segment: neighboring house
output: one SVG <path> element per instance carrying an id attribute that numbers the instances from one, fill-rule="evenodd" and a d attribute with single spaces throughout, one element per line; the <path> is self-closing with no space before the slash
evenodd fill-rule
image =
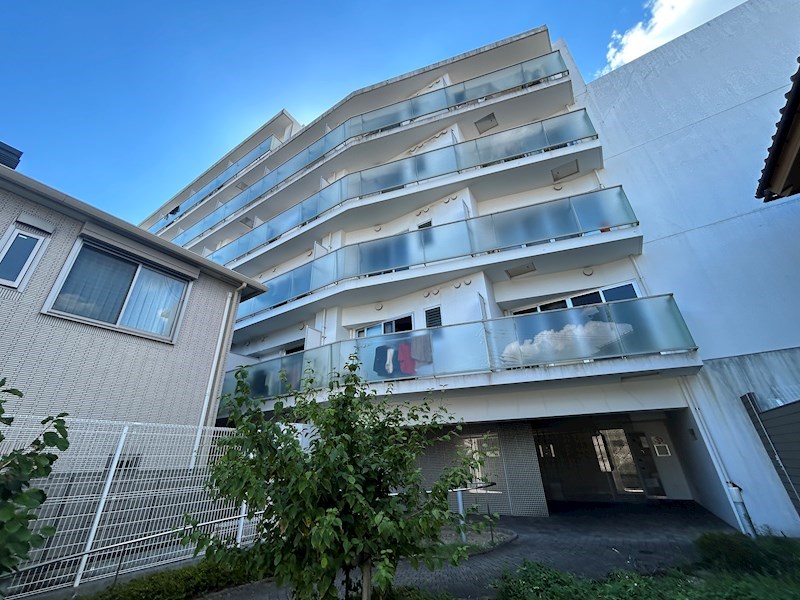
<path id="1" fill-rule="evenodd" d="M 199 425 L 215 421 L 221 376 L 230 342 L 233 318 L 241 295 L 246 299 L 264 290 L 262 285 L 152 235 L 6 167 L 0 166 L 0 374 L 25 393 L 24 399 L 11 401 L 7 407 L 11 415 L 46 415 L 64 411 L 77 418 Z"/>
<path id="2" fill-rule="evenodd" d="M 776 470 L 796 509 L 800 512 L 800 386 L 794 378 L 779 387 L 779 392 L 775 394 L 775 385 L 766 396 L 764 386 L 760 386 L 761 394 L 750 392 L 742 396 L 742 401 L 767 452 L 772 459 Z M 791 77 L 791 89 L 785 94 L 786 103 L 780 111 L 781 117 L 777 123 L 756 193 L 756 198 L 763 198 L 766 203 L 800 193 L 800 67 Z M 795 356 L 787 354 L 787 360 L 793 362 L 797 360 Z M 752 373 L 757 379 L 761 375 Z"/>
<path id="3" fill-rule="evenodd" d="M 378 391 L 413 400 L 445 389 L 444 402 L 467 426 L 458 443 L 487 450 L 483 476 L 498 482 L 492 493 L 475 496 L 483 506 L 504 514 L 545 515 L 571 501 L 648 502 L 695 500 L 735 526 L 800 535 L 800 520 L 738 398 L 750 392 L 769 399 L 792 393 L 800 381 L 800 326 L 793 315 L 800 286 L 795 274 L 800 205 L 789 203 L 751 209 L 753 149 L 786 89 L 775 87 L 792 56 L 800 7 L 773 0 L 752 0 L 641 58 L 585 85 L 566 46 L 542 27 L 354 92 L 302 129 L 284 111 L 141 224 L 155 234 L 264 283 L 268 292 L 239 306 L 229 366 L 250 364 L 250 383 L 269 411 L 273 396 L 286 390 L 280 371 L 295 385 L 308 365 L 323 379 L 357 349 L 365 376 Z M 453 455 L 454 447 L 432 451 L 426 466 L 432 471 Z M 771 36 L 753 36 L 754 22 Z"/>
<path id="4" fill-rule="evenodd" d="M 800 67 L 791 78 L 791 89 L 785 95 L 786 103 L 780 111 L 781 117 L 776 125 L 777 129 L 772 139 L 774 143 L 770 146 L 756 193 L 756 198 L 762 198 L 766 202 L 800 193 Z"/>

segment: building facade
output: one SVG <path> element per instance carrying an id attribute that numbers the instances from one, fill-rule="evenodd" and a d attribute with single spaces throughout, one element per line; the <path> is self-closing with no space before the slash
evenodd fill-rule
<path id="1" fill-rule="evenodd" d="M 67 412 L 74 418 L 180 424 L 202 426 L 215 421 L 220 385 L 232 333 L 232 324 L 241 293 L 247 298 L 264 290 L 260 284 L 182 249 L 1 165 L 0 170 L 0 375 L 26 395 L 7 404 L 9 415 L 38 416 Z"/>
<path id="2" fill-rule="evenodd" d="M 800 328 L 786 319 L 798 284 L 780 273 L 797 249 L 790 232 L 800 215 L 797 205 L 752 206 L 752 183 L 759 164 L 757 141 L 774 121 L 775 102 L 783 95 L 794 32 L 781 2 L 754 0 L 586 86 L 568 50 L 542 27 L 355 92 L 304 128 L 283 111 L 141 224 L 153 233 L 266 284 L 268 292 L 239 306 L 229 367 L 247 363 L 253 391 L 269 400 L 297 382 L 308 365 L 321 380 L 357 351 L 364 375 L 377 390 L 415 401 L 433 392 L 467 425 L 458 445 L 484 448 L 488 458 L 482 475 L 498 485 L 474 497 L 479 505 L 504 514 L 544 515 L 570 501 L 651 502 L 693 499 L 741 530 L 764 528 L 800 536 L 800 520 L 739 398 L 752 392 L 769 401 L 796 388 Z M 432 472 L 456 450 L 442 446 L 427 458 Z M 753 22 L 768 24 L 775 35 L 766 41 L 750 32 Z"/>

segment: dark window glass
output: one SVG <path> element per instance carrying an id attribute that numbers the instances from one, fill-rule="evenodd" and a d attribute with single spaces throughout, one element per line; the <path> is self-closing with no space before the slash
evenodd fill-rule
<path id="1" fill-rule="evenodd" d="M 590 293 L 572 297 L 573 306 L 581 306 L 600 303 L 603 302 L 599 292 L 592 292 Z"/>
<path id="2" fill-rule="evenodd" d="M 53 306 L 55 310 L 113 324 L 117 322 L 138 266 L 134 263 L 85 245 L 75 261 Z"/>
<path id="3" fill-rule="evenodd" d="M 24 266 L 30 257 L 36 246 L 39 239 L 22 233 L 16 233 L 15 237 L 9 246 L 7 251 L 0 262 L 0 280 L 15 282 L 20 275 Z"/>
<path id="4" fill-rule="evenodd" d="M 559 300 L 550 303 L 544 304 L 539 307 L 541 311 L 555 310 L 558 309 L 567 308 L 567 304 L 566 300 Z"/>
<path id="5" fill-rule="evenodd" d="M 608 303 L 609 302 L 620 300 L 633 299 L 637 298 L 635 290 L 632 284 L 626 284 L 624 285 L 604 290 L 603 291 L 603 295 Z"/>
<path id="6" fill-rule="evenodd" d="M 394 321 L 394 332 L 412 331 L 412 320 L 411 316 L 407 316 Z"/>

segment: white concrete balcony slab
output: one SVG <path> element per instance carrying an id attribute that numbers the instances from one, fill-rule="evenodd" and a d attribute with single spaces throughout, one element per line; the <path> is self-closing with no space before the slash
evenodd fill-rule
<path id="1" fill-rule="evenodd" d="M 452 113 L 465 107 L 482 105 L 499 97 L 513 96 L 519 89 L 537 92 L 533 104 L 537 106 L 536 114 L 546 115 L 556 112 L 573 101 L 569 72 L 559 51 L 551 53 L 465 81 L 352 117 L 261 176 L 253 177 L 255 171 L 239 182 L 244 190 L 231 186 L 193 212 L 189 212 L 198 202 L 180 208 L 177 214 L 165 217 L 156 231 L 163 230 L 163 235 L 177 244 L 187 246 L 210 230 L 229 222 L 231 215 L 237 215 L 244 208 L 261 200 L 311 165 L 318 166 L 319 162 L 339 149 L 350 146 L 354 141 L 381 132 L 410 127 L 429 120 L 432 116 Z M 286 143 L 285 153 L 294 144 Z"/>
<path id="2" fill-rule="evenodd" d="M 289 311 L 295 320 L 311 317 L 317 310 L 334 305 L 345 306 L 352 302 L 361 303 L 398 296 L 480 270 L 484 271 L 494 281 L 508 280 L 507 270 L 533 262 L 540 274 L 617 260 L 641 251 L 642 239 L 637 219 L 621 187 L 614 187 L 515 209 L 346 246 L 267 281 L 267 292 L 240 305 L 236 326 L 238 339 L 248 335 L 263 335 L 275 328 Z"/>

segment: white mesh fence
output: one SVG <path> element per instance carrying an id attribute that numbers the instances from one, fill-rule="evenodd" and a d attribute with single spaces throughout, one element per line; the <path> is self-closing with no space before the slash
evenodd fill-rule
<path id="1" fill-rule="evenodd" d="M 181 545 L 179 532 L 171 533 L 129 544 L 120 544 L 182 527 L 187 512 L 201 523 L 223 520 L 203 528 L 234 539 L 238 536 L 244 545 L 251 543 L 254 537 L 254 525 L 239 518 L 240 507 L 211 501 L 205 487 L 210 464 L 220 452 L 213 442 L 233 430 L 222 428 L 200 428 L 188 426 L 68 419 L 70 448 L 59 457 L 50 476 L 32 483 L 47 492 L 47 499 L 39 511 L 33 530 L 49 525 L 56 527 L 56 534 L 46 540 L 42 547 L 32 551 L 30 560 L 20 566 L 21 572 L 13 577 L 7 592 L 9 598 L 18 598 L 51 589 L 74 586 L 82 582 L 123 574 L 191 557 L 195 551 L 192 545 Z M 26 446 L 42 429 L 40 419 L 17 417 L 12 427 L 6 429 L 7 439 L 0 444 L 0 454 Z M 57 559 L 116 544 L 120 547 L 65 560 Z"/>

